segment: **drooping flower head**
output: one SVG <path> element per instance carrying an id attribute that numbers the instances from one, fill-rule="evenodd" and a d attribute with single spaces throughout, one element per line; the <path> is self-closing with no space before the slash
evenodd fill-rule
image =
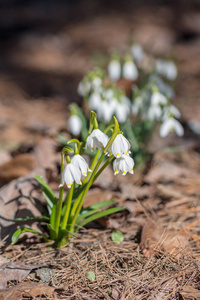
<path id="1" fill-rule="evenodd" d="M 84 158 L 81 155 L 77 154 L 75 155 L 71 158 L 71 162 L 74 166 L 80 170 L 82 175 L 85 176 L 87 176 L 87 173 L 92 171 L 90 170 L 88 165 Z"/>
<path id="2" fill-rule="evenodd" d="M 162 137 L 166 137 L 171 131 L 175 131 L 178 136 L 183 136 L 184 132 L 184 130 L 182 126 L 179 121 L 178 121 L 172 117 L 173 118 L 166 119 L 162 124 L 160 128 L 160 136 Z"/>
<path id="3" fill-rule="evenodd" d="M 113 155 L 117 158 L 121 157 L 123 154 L 128 155 L 129 155 L 130 151 L 130 147 L 131 147 L 130 143 L 122 134 L 118 134 L 117 136 L 110 147 L 108 151 L 109 151 L 109 155 Z"/>
<path id="4" fill-rule="evenodd" d="M 124 78 L 128 80 L 136 80 L 138 77 L 138 71 L 136 66 L 133 61 L 129 56 L 125 61 L 124 65 L 123 66 L 122 73 Z"/>
<path id="5" fill-rule="evenodd" d="M 62 175 L 62 184 L 59 186 L 63 186 L 65 182 L 68 188 L 72 188 L 71 187 L 74 181 L 78 184 L 81 185 L 82 185 L 81 178 L 81 172 L 79 168 L 75 167 L 72 163 L 68 163 L 65 167 L 63 172 Z"/>
<path id="6" fill-rule="evenodd" d="M 86 143 L 85 148 L 89 148 L 92 152 L 97 148 L 101 150 L 104 150 L 109 140 L 108 136 L 102 132 L 102 131 L 98 129 L 94 129 L 90 135 L 88 137 Z"/>
<path id="7" fill-rule="evenodd" d="M 68 123 L 69 129 L 72 134 L 76 136 L 80 134 L 82 127 L 82 122 L 78 115 L 74 115 L 76 114 L 73 115 L 72 114 L 68 120 Z"/>
<path id="8" fill-rule="evenodd" d="M 123 154 L 121 157 L 115 159 L 115 162 L 114 160 L 113 165 L 114 175 L 118 174 L 120 170 L 122 173 L 122 175 L 126 175 L 127 171 L 128 172 L 132 174 L 134 173 L 133 169 L 134 165 L 134 160 L 129 156 Z"/>

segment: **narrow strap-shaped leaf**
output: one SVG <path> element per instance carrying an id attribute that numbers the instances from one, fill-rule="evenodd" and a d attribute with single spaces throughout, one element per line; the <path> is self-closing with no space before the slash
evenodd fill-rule
<path id="1" fill-rule="evenodd" d="M 25 228 L 21 228 L 16 231 L 15 232 L 12 236 L 12 244 L 15 244 L 18 240 L 21 234 L 26 233 L 24 232 L 29 232 L 37 234 L 41 236 L 42 236 L 45 241 L 48 241 L 47 237 L 43 234 L 36 230 L 30 228 L 24 227 Z"/>
<path id="2" fill-rule="evenodd" d="M 110 200 L 106 201 L 94 204 L 86 208 L 89 209 L 99 209 L 109 205 L 115 204 L 117 202 L 114 200 Z"/>
<path id="3" fill-rule="evenodd" d="M 96 214 L 89 217 L 79 224 L 80 228 L 82 226 L 84 226 L 89 223 L 95 220 L 108 215 L 118 212 L 126 208 L 124 207 L 114 207 L 116 208 L 111 208 L 107 210 Z"/>
<path id="4" fill-rule="evenodd" d="M 76 225 L 77 224 L 82 220 L 100 211 L 98 210 L 100 209 L 95 209 L 88 211 L 79 215 L 76 221 Z"/>
<path id="5" fill-rule="evenodd" d="M 42 177 L 43 176 L 37 175 L 34 176 L 35 178 L 39 183 L 45 195 L 47 195 L 46 201 L 47 199 L 48 203 L 47 204 L 52 208 L 54 203 L 55 205 L 57 201 L 57 199 L 53 191 L 52 190 L 45 181 Z"/>
<path id="6" fill-rule="evenodd" d="M 1 219 L 8 221 L 17 222 L 34 221 L 49 221 L 50 218 L 45 216 L 29 216 L 21 218 L 19 217 L 20 218 L 9 219 L 2 216 L 0 216 L 0 220 Z"/>

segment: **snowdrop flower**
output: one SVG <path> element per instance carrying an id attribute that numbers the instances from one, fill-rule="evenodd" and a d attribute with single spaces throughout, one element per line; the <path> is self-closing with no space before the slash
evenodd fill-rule
<path id="1" fill-rule="evenodd" d="M 179 110 L 173 105 L 168 105 L 170 106 L 166 106 L 164 109 L 163 119 L 166 119 L 173 116 L 173 117 L 178 118 L 180 118 L 181 114 Z"/>
<path id="2" fill-rule="evenodd" d="M 160 106 L 158 105 L 156 106 L 155 104 L 154 106 L 150 106 L 147 113 L 148 118 L 150 121 L 159 120 L 161 119 L 162 114 L 162 110 Z"/>
<path id="3" fill-rule="evenodd" d="M 89 80 L 85 79 L 83 79 L 78 85 L 77 91 L 80 96 L 84 97 L 89 94 L 91 87 L 91 82 L 90 84 Z"/>
<path id="4" fill-rule="evenodd" d="M 122 171 L 122 175 L 126 175 L 127 171 L 128 172 L 132 174 L 134 173 L 133 169 L 134 165 L 134 162 L 132 158 L 128 156 L 123 154 L 120 158 L 116 158 L 114 162 L 113 161 L 113 165 L 114 175 L 115 175 L 119 173 L 119 171 Z"/>
<path id="5" fill-rule="evenodd" d="M 87 173 L 92 171 L 90 170 L 88 165 L 84 158 L 81 155 L 77 154 L 75 155 L 71 158 L 71 163 L 77 168 L 81 171 L 82 175 L 87 176 Z"/>
<path id="6" fill-rule="evenodd" d="M 133 44 L 131 48 L 131 51 L 134 61 L 139 62 L 142 60 L 144 53 L 142 47 L 138 44 Z"/>
<path id="7" fill-rule="evenodd" d="M 159 92 L 153 92 L 151 98 L 151 105 L 155 106 L 156 105 L 161 105 L 159 104 L 163 105 L 167 104 L 167 99 L 164 95 Z"/>
<path id="8" fill-rule="evenodd" d="M 129 60 L 125 61 L 125 62 L 123 66 L 122 73 L 123 73 L 123 77 L 128 80 L 136 80 L 138 77 L 138 71 L 136 66 L 132 60 Z"/>
<path id="9" fill-rule="evenodd" d="M 139 112 L 143 105 L 143 100 L 141 96 L 139 96 L 134 99 L 134 103 L 132 105 L 132 113 L 134 116 L 138 115 Z"/>
<path id="10" fill-rule="evenodd" d="M 114 81 L 118 81 L 120 79 L 121 75 L 121 66 L 119 60 L 113 59 L 113 61 L 112 59 L 108 65 L 108 74 L 111 80 Z"/>
<path id="11" fill-rule="evenodd" d="M 102 132 L 102 131 L 98 129 L 94 129 L 90 135 L 88 137 L 86 143 L 85 148 L 87 148 L 91 149 L 92 152 L 97 148 L 101 150 L 103 150 L 107 144 L 109 140 L 108 136 Z"/>
<path id="12" fill-rule="evenodd" d="M 91 85 L 94 90 L 98 90 L 101 89 L 102 83 L 102 79 L 101 78 L 96 76 L 97 77 L 94 77 L 91 83 Z"/>
<path id="13" fill-rule="evenodd" d="M 177 68 L 173 61 L 167 61 L 160 59 L 156 61 L 156 71 L 160 74 L 164 76 L 169 80 L 175 80 L 177 76 L 178 70 L 177 72 Z"/>
<path id="14" fill-rule="evenodd" d="M 114 113 L 116 106 L 116 101 L 113 99 L 109 100 L 111 101 L 107 100 L 109 101 L 106 100 L 102 100 L 101 105 L 102 106 L 99 106 L 98 112 L 98 116 L 99 118 L 104 120 L 107 124 L 110 121 Z"/>
<path id="15" fill-rule="evenodd" d="M 129 155 L 130 151 L 131 150 L 129 150 L 131 146 L 129 141 L 121 134 L 118 134 L 114 141 L 109 149 L 109 154 L 107 155 L 113 155 L 117 158 L 121 157 L 123 154 L 128 155 Z"/>
<path id="16" fill-rule="evenodd" d="M 126 120 L 128 115 L 130 114 L 131 104 L 130 99 L 123 95 L 122 94 L 118 101 L 116 101 L 116 109 L 115 107 L 116 116 L 118 120 L 119 123 L 124 123 Z"/>
<path id="17" fill-rule="evenodd" d="M 171 131 L 175 131 L 178 136 L 183 136 L 184 132 L 184 130 L 181 124 L 180 123 L 180 122 L 173 118 L 168 118 L 170 119 L 166 119 L 162 124 L 160 128 L 160 136 L 162 137 L 166 137 Z"/>
<path id="18" fill-rule="evenodd" d="M 61 183 L 60 187 L 64 185 L 65 182 L 67 186 L 70 189 L 74 181 L 78 184 L 81 185 L 82 185 L 81 178 L 81 171 L 71 163 L 70 163 L 66 165 L 62 174 L 62 185 Z"/>
<path id="19" fill-rule="evenodd" d="M 80 134 L 82 127 L 82 122 L 78 115 L 71 115 L 69 119 L 68 118 L 68 123 L 69 129 L 72 134 L 76 136 Z"/>
<path id="20" fill-rule="evenodd" d="M 174 62 L 170 61 L 168 63 L 167 61 L 166 70 L 166 77 L 168 80 L 172 80 L 172 81 L 176 79 L 178 73 L 176 65 L 175 66 Z"/>
<path id="21" fill-rule="evenodd" d="M 101 105 L 101 100 L 102 102 L 101 96 L 99 92 L 93 92 L 89 97 L 89 106 L 91 110 L 93 110 L 97 111 L 100 105 Z"/>

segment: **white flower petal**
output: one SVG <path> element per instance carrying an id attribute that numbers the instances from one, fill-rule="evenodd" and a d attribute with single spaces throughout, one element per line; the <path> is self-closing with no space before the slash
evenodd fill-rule
<path id="1" fill-rule="evenodd" d="M 112 144 L 109 150 L 109 155 L 111 155 L 111 154 L 118 158 L 119 157 L 120 157 L 124 154 L 129 155 L 129 151 L 131 146 L 128 140 L 121 134 L 119 134 L 115 139 Z"/>
<path id="2" fill-rule="evenodd" d="M 126 175 L 127 173 L 128 172 L 132 174 L 134 173 L 133 169 L 134 165 L 134 161 L 131 157 L 124 155 L 123 154 L 120 158 L 116 158 L 116 159 L 113 164 L 114 174 L 115 175 L 119 173 L 120 170 L 122 173 L 122 175 Z"/>
<path id="3" fill-rule="evenodd" d="M 123 68 L 123 77 L 129 80 L 136 80 L 138 77 L 138 71 L 136 65 L 132 62 L 134 61 L 128 61 L 124 63 Z"/>
<path id="4" fill-rule="evenodd" d="M 183 136 L 184 132 L 184 130 L 181 124 L 180 125 L 180 121 L 179 123 L 178 121 L 174 119 L 174 129 L 177 135 L 179 136 Z"/>
<path id="5" fill-rule="evenodd" d="M 92 149 L 90 150 L 93 151 L 97 148 L 101 150 L 103 150 L 107 144 L 109 140 L 108 136 L 102 132 L 102 131 L 98 129 L 94 129 L 90 135 L 91 136 L 88 136 L 85 147 L 86 148 Z"/>
<path id="6" fill-rule="evenodd" d="M 108 65 L 108 71 L 109 77 L 112 79 L 110 80 L 116 81 L 120 79 L 121 75 L 121 66 L 119 61 L 117 60 L 111 60 L 109 64 Z"/>
<path id="7" fill-rule="evenodd" d="M 80 118 L 76 115 L 71 115 L 69 119 L 68 118 L 68 123 L 69 129 L 72 134 L 76 136 L 80 134 L 82 127 L 82 122 Z"/>
<path id="8" fill-rule="evenodd" d="M 87 163 L 83 157 L 81 155 L 77 154 L 78 155 L 74 155 L 71 159 L 71 162 L 74 166 L 80 170 L 83 176 L 87 176 L 88 171 L 89 173 L 89 168 Z"/>

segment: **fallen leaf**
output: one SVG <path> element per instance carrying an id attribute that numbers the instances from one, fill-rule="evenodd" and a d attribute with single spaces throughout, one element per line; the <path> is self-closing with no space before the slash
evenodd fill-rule
<path id="1" fill-rule="evenodd" d="M 171 230 L 167 230 L 162 227 L 151 220 L 149 219 L 144 226 L 142 231 L 141 242 L 141 247 L 145 256 L 148 257 L 158 254 L 160 252 L 166 252 L 173 255 L 177 257 L 180 257 L 182 252 L 184 251 L 185 252 L 190 253 L 190 249 L 185 247 L 189 245 L 187 233 L 183 232 L 184 231 Z"/>
<path id="2" fill-rule="evenodd" d="M 17 299 L 28 298 L 33 297 L 35 300 L 35 297 L 41 296 L 52 297 L 55 288 L 54 288 L 43 283 L 28 282 L 24 282 L 14 286 L 0 291 L 0 300 L 11 299 Z"/>
<path id="3" fill-rule="evenodd" d="M 4 289 L 7 285 L 7 282 L 13 280 L 21 281 L 29 274 L 31 270 L 35 269 L 41 266 L 42 265 L 23 265 L 17 262 L 13 262 L 1 256 L 0 257 L 0 289 Z"/>
<path id="4" fill-rule="evenodd" d="M 90 190 L 89 190 L 86 197 L 84 201 L 83 207 L 85 208 L 94 204 L 99 203 L 106 201 L 113 199 L 112 198 L 113 193 L 109 191 L 102 191 L 102 190 L 98 188 L 94 188 Z"/>
<path id="5" fill-rule="evenodd" d="M 1 165 L 0 166 L 0 184 L 2 185 L 11 181 L 12 180 L 22 176 L 24 176 L 26 175 L 34 169 L 34 166 L 35 162 L 33 157 L 29 154 L 20 154 L 12 159 L 8 162 Z"/>
<path id="6" fill-rule="evenodd" d="M 196 289 L 193 286 L 187 285 L 182 287 L 181 288 L 179 291 L 184 300 L 191 300 L 200 299 L 200 290 Z"/>

